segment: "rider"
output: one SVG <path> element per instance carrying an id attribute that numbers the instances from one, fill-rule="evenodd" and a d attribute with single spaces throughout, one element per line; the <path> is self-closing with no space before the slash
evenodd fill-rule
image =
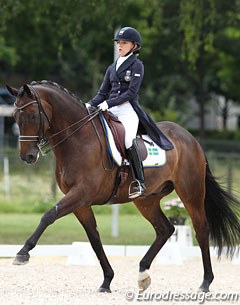
<path id="1" fill-rule="evenodd" d="M 129 198 L 135 198 L 144 194 L 145 188 L 145 183 L 143 167 L 136 139 L 137 129 L 138 131 L 139 120 L 149 135 L 154 141 L 165 149 L 172 149 L 172 144 L 161 134 L 163 138 L 160 139 L 159 131 L 155 124 L 147 114 L 142 109 L 139 105 L 139 99 L 138 92 L 142 82 L 144 74 L 144 68 L 143 64 L 137 57 L 140 51 L 142 44 L 141 34 L 135 28 L 129 27 L 124 27 L 118 31 L 114 38 L 117 44 L 117 49 L 120 57 L 113 64 L 108 67 L 102 84 L 96 96 L 87 103 L 86 106 L 97 106 L 103 111 L 109 109 L 121 121 L 125 128 L 125 146 L 127 150 L 127 156 L 132 167 L 136 182 L 133 187 Z"/>

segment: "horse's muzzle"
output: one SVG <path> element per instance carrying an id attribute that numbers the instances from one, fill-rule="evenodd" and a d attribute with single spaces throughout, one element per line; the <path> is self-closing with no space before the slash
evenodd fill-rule
<path id="1" fill-rule="evenodd" d="M 39 157 L 39 150 L 37 149 L 33 149 L 29 152 L 24 154 L 22 152 L 20 155 L 21 160 L 27 163 L 28 164 L 33 164 L 37 162 Z"/>

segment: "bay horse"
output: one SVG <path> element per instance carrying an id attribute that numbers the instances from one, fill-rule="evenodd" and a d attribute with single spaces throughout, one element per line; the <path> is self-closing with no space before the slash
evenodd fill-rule
<path id="1" fill-rule="evenodd" d="M 103 292 L 111 292 L 110 284 L 114 276 L 112 268 L 104 252 L 97 227 L 96 221 L 91 206 L 100 205 L 107 203 L 114 189 L 118 169 L 116 164 L 109 165 L 109 155 L 104 131 L 100 121 L 99 112 L 90 114 L 83 103 L 66 89 L 56 83 L 48 81 L 41 81 L 23 85 L 20 89 L 7 86 L 10 93 L 16 97 L 14 117 L 20 129 L 20 158 L 28 164 L 34 164 L 38 159 L 40 148 L 44 146 L 47 138 L 56 159 L 56 180 L 61 190 L 65 195 L 57 204 L 43 215 L 39 224 L 34 232 L 26 241 L 21 250 L 17 253 L 14 264 L 26 264 L 30 259 L 29 251 L 35 247 L 40 237 L 47 227 L 52 224 L 58 219 L 73 212 L 84 228 L 103 270 L 104 280 L 98 291 Z M 146 190 L 145 197 L 134 198 L 134 204 L 141 213 L 152 225 L 156 233 L 156 238 L 145 255 L 140 261 L 138 283 L 140 289 L 144 290 L 149 286 L 151 281 L 148 272 L 153 260 L 174 231 L 174 227 L 161 210 L 160 201 L 163 197 L 175 190 L 183 203 L 191 219 L 201 251 L 204 273 L 202 282 L 198 291 L 208 292 L 214 277 L 212 269 L 209 247 L 209 236 L 217 248 L 219 257 L 224 249 L 229 256 L 233 256 L 238 247 L 240 239 L 239 206 L 238 200 L 223 189 L 212 174 L 205 155 L 200 145 L 189 132 L 177 124 L 170 122 L 163 122 L 156 124 L 173 144 L 175 148 L 166 152 L 167 158 L 167 164 L 160 168 L 145 168 Z M 119 203 L 126 203 L 131 201 L 128 197 L 128 187 L 131 181 L 131 173 L 115 201 Z"/>

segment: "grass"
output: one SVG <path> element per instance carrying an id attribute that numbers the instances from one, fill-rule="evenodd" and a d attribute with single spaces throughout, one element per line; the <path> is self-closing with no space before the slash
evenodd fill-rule
<path id="1" fill-rule="evenodd" d="M 124 214 L 120 214 L 119 221 L 119 237 L 111 237 L 112 216 L 108 212 L 107 214 L 97 214 L 96 217 L 99 231 L 103 244 L 124 244 L 147 245 L 151 244 L 155 237 L 155 233 L 151 225 L 139 214 L 132 214 L 128 215 Z M 0 214 L 0 244 L 23 244 L 27 238 L 31 235 L 38 224 L 41 217 L 41 214 Z M 88 241 L 85 231 L 74 215 L 68 215 L 60 219 L 50 226 L 47 229 L 43 234 L 38 244 L 70 244 L 74 241 Z"/>
<path id="2" fill-rule="evenodd" d="M 53 172 L 54 162 L 52 158 L 42 158 L 36 165 L 28 166 L 20 161 L 15 154 L 9 160 L 10 171 L 9 180 L 9 188 L 7 191 L 5 180 L 3 173 L 0 168 L 0 244 L 22 244 L 26 239 L 34 230 L 38 224 L 42 214 L 50 208 L 63 196 L 54 183 L 53 176 Z M 143 218 L 132 204 L 125 204 L 120 206 L 119 231 L 119 238 L 111 237 L 112 215 L 111 217 L 112 206 L 98 206 L 94 207 L 100 234 L 104 244 L 135 244 L 146 245 L 151 244 L 155 237 L 155 232 L 149 223 Z M 74 216 L 70 215 L 59 220 L 47 229 L 40 240 L 40 244 L 68 244 L 74 241 L 84 241 L 88 240 L 82 227 Z M 220 177 L 225 186 L 229 186 L 233 189 L 233 193 L 240 199 L 239 189 L 240 178 L 240 159 L 233 160 L 231 164 L 231 179 L 227 174 L 229 170 L 227 159 L 211 160 L 210 165 L 215 176 Z M 174 192 L 162 200 L 163 203 L 168 200 L 178 196 Z"/>
<path id="3" fill-rule="evenodd" d="M 6 182 L 6 178 L 3 174 L 3 170 L 0 169 L 0 213 L 42 213 L 48 209 L 63 196 L 56 185 L 53 172 L 54 164 L 54 159 L 51 155 L 46 158 L 40 158 L 39 162 L 33 165 L 29 166 L 20 161 L 15 151 L 14 154 L 9 156 L 9 176 L 7 179 L 9 183 Z M 236 196 L 240 198 L 239 190 L 240 178 L 240 158 L 231 160 L 231 171 L 229 165 L 229 158 L 213 158 L 209 158 L 211 168 L 215 176 L 222 178 L 220 181 L 224 185 L 231 188 Z"/>

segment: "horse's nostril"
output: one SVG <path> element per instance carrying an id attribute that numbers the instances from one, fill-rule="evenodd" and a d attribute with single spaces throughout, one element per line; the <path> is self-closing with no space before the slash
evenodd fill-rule
<path id="1" fill-rule="evenodd" d="M 33 163 L 31 162 L 35 161 L 35 157 L 31 154 L 30 153 L 27 157 L 27 160 L 25 160 L 29 163 Z"/>
<path id="2" fill-rule="evenodd" d="M 22 155 L 20 156 L 21 160 L 26 162 L 30 164 L 36 161 L 36 159 L 33 154 L 30 154 L 26 156 Z"/>
<path id="3" fill-rule="evenodd" d="M 23 150 L 20 154 L 20 156 L 21 160 L 29 164 L 32 164 L 37 162 L 39 155 L 39 151 L 36 149 L 32 149 L 26 152 L 24 151 Z"/>

